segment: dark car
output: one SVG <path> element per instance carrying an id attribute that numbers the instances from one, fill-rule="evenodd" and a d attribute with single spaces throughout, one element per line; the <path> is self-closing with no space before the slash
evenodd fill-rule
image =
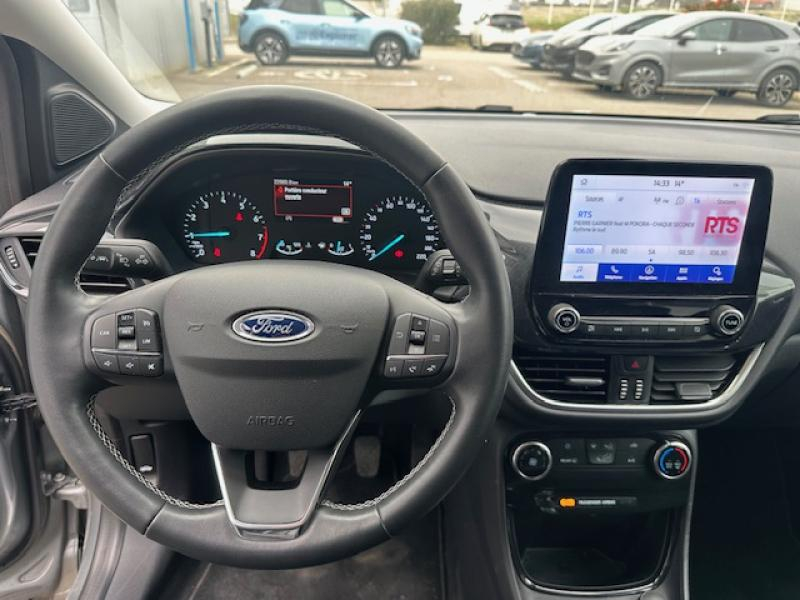
<path id="1" fill-rule="evenodd" d="M 589 40 L 600 36 L 632 34 L 646 26 L 675 14 L 667 11 L 647 11 L 619 16 L 609 19 L 583 31 L 576 32 L 566 36 L 551 40 L 545 44 L 542 63 L 545 68 L 559 72 L 566 76 L 571 76 L 575 68 L 575 58 L 579 47 Z"/>
<path id="2" fill-rule="evenodd" d="M 580 31 L 587 30 L 597 26 L 613 17 L 613 13 L 596 13 L 575 20 L 555 31 L 546 31 L 534 33 L 528 37 L 512 45 L 512 55 L 517 59 L 528 63 L 535 68 L 541 68 L 545 44 L 555 38 L 571 35 Z"/>

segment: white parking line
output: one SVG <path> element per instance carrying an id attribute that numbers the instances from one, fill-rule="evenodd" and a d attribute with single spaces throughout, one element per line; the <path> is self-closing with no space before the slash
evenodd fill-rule
<path id="1" fill-rule="evenodd" d="M 206 77 L 215 77 L 235 67 L 237 67 L 250 62 L 252 60 L 248 57 L 245 57 L 229 64 L 218 67 L 209 71 L 205 73 Z"/>
<path id="2" fill-rule="evenodd" d="M 236 76 L 239 80 L 247 77 L 255 72 L 259 68 L 254 63 L 249 65 L 242 68 L 237 71 Z"/>
<path id="3" fill-rule="evenodd" d="M 536 93 L 545 93 L 546 89 L 531 81 L 520 79 L 514 79 L 513 82 L 523 88 L 531 92 Z"/>
<path id="4" fill-rule="evenodd" d="M 451 75 L 439 75 L 437 78 L 438 81 L 447 82 L 453 81 L 453 76 Z"/>
<path id="5" fill-rule="evenodd" d="M 695 114 L 694 116 L 697 117 L 701 116 L 705 113 L 706 109 L 710 106 L 715 97 L 714 95 L 711 95 L 705 103 L 698 110 Z"/>
<path id="6" fill-rule="evenodd" d="M 500 67 L 491 66 L 487 69 L 499 77 L 506 79 L 514 79 L 515 75 Z"/>
<path id="7" fill-rule="evenodd" d="M 499 77 L 508 80 L 510 80 L 517 85 L 532 93 L 543 93 L 547 90 L 541 86 L 529 80 L 517 78 L 515 74 L 505 69 L 499 67 L 491 66 L 487 69 Z"/>

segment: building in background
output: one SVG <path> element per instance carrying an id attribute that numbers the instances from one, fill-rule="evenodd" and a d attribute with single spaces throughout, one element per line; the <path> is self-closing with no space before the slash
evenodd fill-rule
<path id="1" fill-rule="evenodd" d="M 221 39 L 231 33 L 227 0 L 64 0 L 65 4 L 95 41 L 129 80 L 135 82 L 138 89 L 144 90 L 157 83 L 159 91 L 163 89 L 164 74 L 171 73 L 207 63 L 204 16 L 209 22 L 212 63 L 216 62 L 222 54 Z"/>

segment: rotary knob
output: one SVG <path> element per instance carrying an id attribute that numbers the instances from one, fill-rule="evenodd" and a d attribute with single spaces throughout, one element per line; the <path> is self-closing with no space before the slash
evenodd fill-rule
<path id="1" fill-rule="evenodd" d="M 552 466 L 552 455 L 548 446 L 541 442 L 536 441 L 521 443 L 513 452 L 511 460 L 513 469 L 523 478 L 530 481 L 536 481 L 545 477 L 549 472 Z"/>
<path id="2" fill-rule="evenodd" d="M 723 305 L 716 308 L 711 315 L 711 324 L 714 329 L 719 335 L 728 336 L 732 336 L 738 334 L 741 330 L 744 324 L 745 319 L 743 313 L 735 307 L 727 305 Z"/>
<path id="3" fill-rule="evenodd" d="M 571 305 L 564 303 L 560 303 L 553 306 L 548 313 L 548 323 L 557 331 L 564 334 L 568 334 L 574 332 L 578 327 L 580 323 L 580 315 L 576 308 Z"/>
<path id="4" fill-rule="evenodd" d="M 687 445 L 681 442 L 675 441 L 667 441 L 656 450 L 653 459 L 654 467 L 657 474 L 665 479 L 671 480 L 680 479 L 688 473 L 691 463 L 692 458 L 691 451 Z"/>

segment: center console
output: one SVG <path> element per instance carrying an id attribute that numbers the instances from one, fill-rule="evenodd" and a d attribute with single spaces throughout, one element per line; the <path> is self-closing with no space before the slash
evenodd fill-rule
<path id="1" fill-rule="evenodd" d="M 524 308 L 517 317 L 511 396 L 524 399 L 517 407 L 546 419 L 510 430 L 499 444 L 505 473 L 505 500 L 512 559 L 521 582 L 544 598 L 547 594 L 603 597 L 677 588 L 667 578 L 680 576 L 685 552 L 696 460 L 699 453 L 695 430 L 664 427 L 690 427 L 727 406 L 747 377 L 794 291 L 790 281 L 763 262 L 772 191 L 772 172 L 760 166 L 616 160 L 573 160 L 560 165 L 553 177 L 541 221 Z"/>

